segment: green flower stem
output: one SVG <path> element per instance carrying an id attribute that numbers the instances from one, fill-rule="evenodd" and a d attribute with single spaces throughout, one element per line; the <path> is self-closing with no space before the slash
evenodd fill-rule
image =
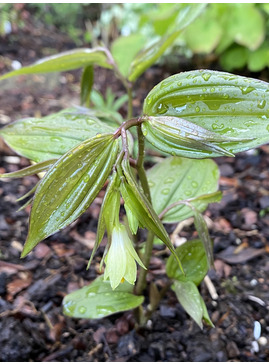
<path id="1" fill-rule="evenodd" d="M 145 246 L 145 251 L 144 255 L 142 259 L 144 266 L 148 269 L 152 253 L 154 237 L 154 233 L 150 232 L 149 230 Z M 144 268 L 140 267 L 138 280 L 135 288 L 135 292 L 137 295 L 141 295 L 146 285 L 146 278 L 147 272 Z"/>
<path id="2" fill-rule="evenodd" d="M 145 194 L 149 201 L 151 202 L 150 188 L 149 187 L 147 178 L 143 163 L 144 161 L 144 151 L 145 145 L 143 132 L 142 134 L 141 124 L 137 126 L 138 142 L 138 149 L 137 168 L 139 179 Z M 145 248 L 145 252 L 142 260 L 146 268 L 148 269 L 152 253 L 154 237 L 154 233 L 149 231 L 148 234 Z M 141 295 L 146 285 L 146 280 L 147 270 L 140 267 L 139 275 L 136 288 L 135 289 L 136 294 Z"/>

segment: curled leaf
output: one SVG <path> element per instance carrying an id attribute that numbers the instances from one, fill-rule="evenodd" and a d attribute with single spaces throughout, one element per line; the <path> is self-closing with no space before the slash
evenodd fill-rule
<path id="1" fill-rule="evenodd" d="M 207 70 L 199 70 L 176 74 L 166 79 L 153 88 L 145 100 L 143 109 L 145 114 L 149 116 L 175 117 L 187 121 L 193 130 L 190 134 L 195 135 L 195 125 L 201 138 L 194 137 L 194 145 L 202 141 L 206 148 L 201 148 L 198 158 L 218 156 L 224 154 L 219 148 L 224 149 L 226 154 L 232 154 L 253 148 L 263 144 L 269 142 L 269 110 L 268 106 L 269 84 L 265 82 L 253 79 L 222 72 Z M 217 140 L 212 134 L 213 140 L 208 133 L 218 134 L 221 139 Z M 208 150 L 210 145 L 215 150 Z M 182 121 L 179 128 L 181 134 Z M 200 127 L 208 131 L 201 131 Z M 190 158 L 194 155 L 190 153 Z M 168 124 L 169 133 L 171 132 Z"/>

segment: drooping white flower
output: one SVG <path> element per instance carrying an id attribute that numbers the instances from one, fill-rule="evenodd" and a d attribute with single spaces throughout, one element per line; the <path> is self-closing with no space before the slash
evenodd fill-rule
<path id="1" fill-rule="evenodd" d="M 104 276 L 105 281 L 109 278 L 111 286 L 113 290 L 123 281 L 125 280 L 132 284 L 136 281 L 137 269 L 136 262 L 145 269 L 146 269 L 134 248 L 132 242 L 129 237 L 125 226 L 121 224 L 118 224 L 113 227 L 111 238 L 111 244 L 105 259 L 106 266 Z"/>

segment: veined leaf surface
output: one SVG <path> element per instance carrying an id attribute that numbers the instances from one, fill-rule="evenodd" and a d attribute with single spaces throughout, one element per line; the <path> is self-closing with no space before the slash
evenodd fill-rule
<path id="1" fill-rule="evenodd" d="M 146 115 L 161 116 L 174 116 L 188 121 L 207 130 L 226 138 L 228 140 L 214 143 L 232 153 L 235 153 L 253 148 L 263 144 L 269 142 L 269 84 L 265 82 L 252 79 L 223 72 L 204 70 L 195 71 L 185 72 L 169 77 L 154 87 L 145 100 L 144 105 L 144 112 Z M 211 151 L 207 155 L 212 157 L 221 155 L 221 153 Z"/>
<path id="2" fill-rule="evenodd" d="M 113 68 L 109 62 L 105 53 L 102 49 L 79 48 L 74 50 L 63 52 L 52 56 L 46 57 L 33 64 L 8 73 L 0 77 L 0 81 L 10 77 L 26 74 L 46 73 L 51 72 L 58 72 L 71 70 L 81 68 L 89 65 L 96 64 L 102 67 L 109 68 Z"/>
<path id="3" fill-rule="evenodd" d="M 50 159 L 58 159 L 69 150 L 83 141 L 92 137 L 100 133 L 108 133 L 114 131 L 114 129 L 92 116 L 90 116 L 74 109 L 67 109 L 55 114 L 50 115 L 43 118 L 32 118 L 19 120 L 1 129 L 0 134 L 4 139 L 7 144 L 19 154 L 36 162 L 41 162 Z"/>
<path id="4" fill-rule="evenodd" d="M 207 200 L 202 198 L 202 196 L 208 194 L 218 191 L 218 186 L 219 172 L 218 167 L 214 161 L 208 159 L 202 160 L 190 159 L 179 157 L 170 157 L 165 159 L 147 171 L 153 206 L 158 215 L 168 206 L 176 202 L 197 197 L 192 203 L 195 208 L 202 212 L 206 209 L 208 204 Z M 161 220 L 166 223 L 174 223 L 185 219 L 193 215 L 193 210 L 185 205 L 177 205 L 166 213 Z M 202 199 L 199 200 L 199 195 Z"/>
<path id="5" fill-rule="evenodd" d="M 23 257 L 30 252 L 40 241 L 65 227 L 79 217 L 90 205 L 98 194 L 110 173 L 117 156 L 118 148 L 118 139 L 114 140 L 112 134 L 99 135 L 82 143 L 62 156 L 52 167 L 40 182 L 34 198 L 32 210 L 31 211 L 28 236 L 22 254 Z"/>

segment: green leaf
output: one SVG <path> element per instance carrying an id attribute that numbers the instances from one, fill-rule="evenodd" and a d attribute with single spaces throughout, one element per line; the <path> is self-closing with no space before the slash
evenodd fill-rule
<path id="1" fill-rule="evenodd" d="M 248 50 L 244 47 L 240 47 L 242 46 L 235 45 L 235 46 L 228 49 L 220 56 L 220 62 L 223 69 L 228 71 L 232 71 L 235 69 L 240 69 L 244 67 L 247 63 L 248 57 Z"/>
<path id="2" fill-rule="evenodd" d="M 138 220 L 140 226 L 144 227 L 153 232 L 156 236 L 160 238 L 163 242 L 169 249 L 176 258 L 181 268 L 181 264 L 175 252 L 175 249 L 171 242 L 167 233 L 161 221 L 150 203 L 145 195 L 139 187 L 133 176 L 128 160 L 123 160 L 122 165 L 124 176 L 126 180 L 122 178 L 122 182 L 120 188 L 121 193 L 124 200 L 124 204 L 131 210 Z"/>
<path id="3" fill-rule="evenodd" d="M 251 50 L 257 49 L 262 43 L 264 39 L 265 35 L 265 24 L 264 19 L 261 13 L 255 6 L 255 4 L 244 4 L 236 3 L 234 4 L 230 4 L 230 11 L 227 23 L 225 29 L 228 37 L 232 37 L 235 42 L 241 45 L 245 46 Z"/>
<path id="4" fill-rule="evenodd" d="M 169 34 L 156 41 L 139 52 L 131 64 L 131 65 L 128 77 L 128 81 L 134 82 L 141 74 L 158 60 L 170 46 L 174 43 L 177 38 L 182 32 L 191 22 L 195 20 L 198 15 L 204 10 L 205 4 L 187 4 L 182 10 L 179 14 L 178 17 L 176 29 Z"/>
<path id="5" fill-rule="evenodd" d="M 81 105 L 84 105 L 89 106 L 91 93 L 94 81 L 94 70 L 92 65 L 88 65 L 90 66 L 85 67 L 82 74 L 81 78 L 80 89 L 81 87 L 80 99 Z"/>
<path id="6" fill-rule="evenodd" d="M 202 242 L 204 246 L 206 252 L 207 262 L 208 268 L 209 268 L 214 265 L 213 250 L 212 243 L 207 226 L 205 221 L 202 215 L 195 208 L 194 210 L 194 221 L 195 227 Z"/>
<path id="7" fill-rule="evenodd" d="M 27 239 L 22 254 L 22 258 L 26 255 L 42 240 L 70 224 L 82 214 L 91 204 L 103 186 L 110 173 L 117 156 L 118 148 L 118 139 L 114 140 L 112 134 L 103 134 L 92 138 L 82 143 L 69 151 L 58 160 L 46 174 L 40 182 L 36 191 L 30 217 L 29 230 Z"/>
<path id="8" fill-rule="evenodd" d="M 17 171 L 8 173 L 0 174 L 0 178 L 21 178 L 23 177 L 32 175 L 37 174 L 41 172 L 47 171 L 57 160 L 56 159 L 53 159 L 32 165 Z"/>
<path id="9" fill-rule="evenodd" d="M 10 77 L 27 74 L 31 74 L 53 72 L 59 72 L 71 70 L 80 68 L 95 64 L 102 67 L 107 68 L 113 68 L 107 59 L 105 51 L 101 48 L 92 49 L 88 48 L 80 48 L 73 50 L 64 52 L 48 57 L 44 58 L 33 64 L 8 73 L 0 77 L 0 81 Z"/>
<path id="10" fill-rule="evenodd" d="M 146 115 L 161 116 L 170 116 L 181 118 L 218 135 L 223 138 L 227 138 L 227 142 L 215 142 L 213 143 L 231 153 L 235 153 L 257 147 L 265 143 L 269 142 L 269 113 L 268 100 L 269 86 L 266 82 L 222 72 L 206 70 L 197 70 L 178 74 L 170 77 L 158 84 L 148 95 L 144 103 L 144 112 Z M 222 155 L 218 152 L 208 151 L 203 152 L 204 157 L 212 157 Z M 198 157 L 203 157 L 198 152 Z M 195 135 L 195 127 L 193 132 Z"/>
<path id="11" fill-rule="evenodd" d="M 212 326 L 215 327 L 210 320 L 207 311 L 206 307 L 202 298 L 200 295 L 198 290 L 194 283 L 190 281 L 185 282 L 181 281 L 175 281 L 172 287 L 176 294 L 178 300 L 185 310 L 198 325 L 202 330 L 203 326 L 202 319 L 203 319 Z"/>
<path id="12" fill-rule="evenodd" d="M 211 53 L 217 45 L 222 35 L 223 30 L 215 13 L 215 9 L 211 6 L 209 6 L 206 11 L 197 18 L 186 30 L 184 34 L 184 38 L 186 41 L 187 45 L 193 52 L 198 53 Z"/>
<path id="13" fill-rule="evenodd" d="M 105 317 L 116 313 L 133 309 L 141 305 L 144 300 L 144 296 L 136 296 L 132 294 L 133 286 L 126 281 L 118 286 L 115 290 L 112 290 L 109 281 L 104 281 L 102 276 L 96 279 L 89 285 L 67 295 L 63 301 L 63 311 L 65 315 L 78 318 L 97 319 Z"/>
<path id="14" fill-rule="evenodd" d="M 269 66 L 269 43 L 265 42 L 261 47 L 254 51 L 250 51 L 248 54 L 248 66 L 249 70 L 253 72 L 257 72 L 260 71 Z"/>
<path id="15" fill-rule="evenodd" d="M 102 203 L 101 208 L 99 215 L 95 244 L 93 249 L 91 255 L 87 268 L 88 269 L 97 250 L 103 238 L 106 228 L 108 232 L 108 235 L 111 236 L 112 231 L 114 224 L 115 218 L 118 218 L 119 214 L 120 204 L 120 195 L 119 188 L 120 182 L 119 177 L 116 171 L 114 171 L 107 187 L 105 195 Z"/>
<path id="16" fill-rule="evenodd" d="M 147 140 L 154 146 L 162 151 L 173 155 L 182 156 L 190 158 L 203 158 L 207 157 L 209 153 L 218 153 L 219 155 L 230 156 L 234 156 L 234 154 L 230 152 L 222 146 L 217 145 L 222 142 L 239 141 L 239 138 L 226 138 L 204 128 L 200 127 L 189 121 L 172 116 L 148 116 L 142 126 L 143 133 Z M 244 140 L 240 139 L 240 143 Z"/>
<path id="17" fill-rule="evenodd" d="M 83 141 L 92 137 L 100 133 L 106 133 L 113 132 L 114 129 L 98 120 L 97 118 L 85 114 L 81 111 L 73 109 L 67 109 L 55 114 L 42 118 L 32 118 L 19 120 L 1 129 L 0 134 L 4 139 L 7 144 L 19 154 L 36 162 L 45 161 L 51 159 L 58 159 L 69 150 Z"/>
<path id="18" fill-rule="evenodd" d="M 130 65 L 136 55 L 141 49 L 145 43 L 145 37 L 140 34 L 131 34 L 133 35 L 119 37 L 112 43 L 111 48 L 111 52 L 116 62 L 121 73 L 125 77 L 127 77 L 129 71 Z"/>
<path id="19" fill-rule="evenodd" d="M 219 169 L 215 162 L 211 160 L 196 160 L 179 157 L 169 157 L 158 163 L 152 168 L 147 171 L 147 175 L 150 188 L 153 206 L 158 215 L 166 208 L 170 205 L 176 202 L 193 198 L 216 192 L 218 189 Z M 193 215 L 193 211 L 188 207 L 184 205 L 178 205 L 167 212 L 161 220 L 166 223 L 174 223 L 185 219 Z M 205 198 L 198 199 L 191 202 L 195 208 L 202 212 L 207 208 L 208 202 Z"/>
<path id="20" fill-rule="evenodd" d="M 183 275 L 181 270 L 178 267 L 177 261 L 175 259 L 172 255 L 168 258 L 166 265 L 166 271 L 169 278 L 178 280 L 183 281 L 190 281 L 198 286 L 204 278 L 207 273 L 208 269 L 207 260 L 205 249 L 203 244 L 201 240 L 196 239 L 188 241 L 176 248 L 176 253 L 180 260 L 184 269 L 185 275 Z"/>

